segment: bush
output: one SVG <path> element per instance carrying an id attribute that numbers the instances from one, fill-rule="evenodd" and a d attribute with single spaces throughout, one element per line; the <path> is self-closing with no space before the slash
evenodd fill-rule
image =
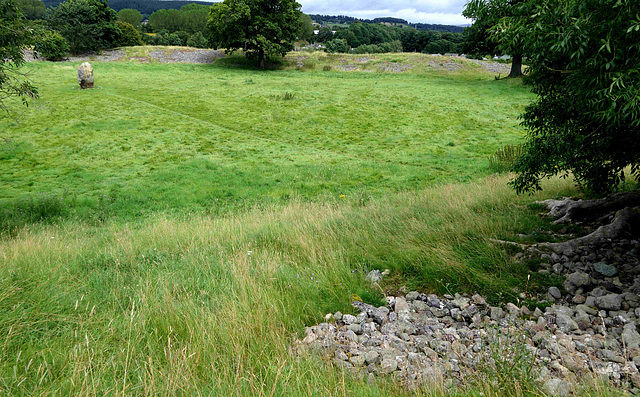
<path id="1" fill-rule="evenodd" d="M 431 42 L 427 44 L 424 48 L 422 52 L 430 54 L 444 54 L 451 51 L 451 44 L 448 40 L 440 39 Z"/>
<path id="2" fill-rule="evenodd" d="M 190 39 L 191 35 L 190 33 L 183 31 L 178 31 L 173 34 L 177 35 L 180 39 L 180 46 L 185 46 L 188 40 Z"/>
<path id="3" fill-rule="evenodd" d="M 346 40 L 342 39 L 335 39 L 325 43 L 326 52 L 331 53 L 345 53 L 349 52 L 350 48 Z"/>
<path id="4" fill-rule="evenodd" d="M 202 33 L 202 32 L 199 31 L 195 33 L 187 40 L 186 45 L 190 47 L 201 48 L 207 48 L 208 44 L 206 39 Z"/>
<path id="5" fill-rule="evenodd" d="M 43 57 L 48 60 L 55 61 L 60 61 L 66 57 L 70 49 L 68 42 L 61 34 L 57 32 L 45 31 L 35 44 L 34 49 L 37 55 Z"/>
<path id="6" fill-rule="evenodd" d="M 127 46 L 132 46 L 145 45 L 140 34 L 134 26 L 127 22 L 120 21 L 116 21 L 116 24 L 122 33 L 115 45 L 120 47 Z"/>
<path id="7" fill-rule="evenodd" d="M 402 52 L 403 50 L 402 43 L 398 40 L 393 41 L 381 43 L 377 45 L 362 45 L 353 50 L 354 53 L 359 54 L 364 54 L 387 53 L 391 53 Z"/>
<path id="8" fill-rule="evenodd" d="M 182 39 L 178 34 L 174 33 L 173 33 L 166 36 L 166 44 L 164 45 L 175 46 L 182 46 L 183 44 Z"/>

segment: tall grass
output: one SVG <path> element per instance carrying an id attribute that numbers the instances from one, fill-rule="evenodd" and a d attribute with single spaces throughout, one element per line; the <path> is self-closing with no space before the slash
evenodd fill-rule
<path id="1" fill-rule="evenodd" d="M 326 312 L 350 311 L 349 301 L 354 294 L 374 302 L 383 295 L 363 282 L 365 273 L 372 268 L 392 268 L 392 278 L 405 280 L 412 287 L 428 291 L 489 291 L 508 290 L 526 278 L 527 268 L 511 262 L 507 254 L 490 245 L 487 238 L 528 228 L 533 215 L 524 204 L 532 199 L 515 196 L 506 186 L 504 177 L 473 184 L 451 185 L 413 193 L 396 194 L 364 204 L 355 196 L 320 204 L 294 202 L 286 206 L 255 210 L 231 216 L 156 216 L 135 223 L 107 222 L 100 226 L 71 222 L 55 225 L 31 225 L 0 242 L 0 371 L 2 392 L 13 395 L 56 394 L 91 395 L 103 394 L 124 395 L 401 395 L 406 393 L 392 382 L 372 383 L 350 377 L 313 356 L 292 354 L 292 340 L 301 334 L 303 327 L 320 321 Z M 559 192 L 567 186 L 559 183 L 547 191 Z"/>

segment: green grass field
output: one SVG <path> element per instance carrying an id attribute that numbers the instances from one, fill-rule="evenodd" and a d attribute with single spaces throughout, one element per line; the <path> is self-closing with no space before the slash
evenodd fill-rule
<path id="1" fill-rule="evenodd" d="M 354 295 L 373 303 L 402 286 L 433 292 L 481 292 L 494 303 L 515 298 L 514 287 L 542 290 L 558 280 L 539 276 L 534 264 L 515 263 L 504 249 L 491 243 L 490 238 L 510 238 L 549 226 L 530 205 L 535 199 L 575 192 L 570 181 L 549 181 L 543 195 L 517 196 L 507 185 L 508 175 L 491 175 L 487 155 L 523 139 L 516 116 L 532 97 L 522 85 L 509 81 L 497 81 L 473 64 L 454 72 L 443 70 L 403 73 L 325 71 L 319 67 L 296 70 L 296 65 L 266 72 L 235 66 L 233 57 L 208 66 L 133 62 L 95 63 L 96 89 L 79 91 L 75 79 L 76 63 L 38 63 L 30 65 L 42 99 L 16 119 L 0 120 L 3 142 L 0 150 L 2 223 L 0 238 L 0 392 L 5 395 L 335 396 L 541 395 L 530 385 L 495 385 L 485 380 L 465 391 L 443 387 L 409 392 L 391 380 L 371 383 L 348 375 L 317 356 L 296 353 L 291 347 L 306 325 L 318 323 L 327 312 L 349 312 Z M 389 268 L 392 272 L 382 291 L 372 289 L 363 279 L 368 270 Z M 399 61 L 417 62 L 415 55 L 408 54 Z M 314 62 L 331 62 L 314 54 Z M 387 62 L 389 54 L 376 59 Z"/>
<path id="2" fill-rule="evenodd" d="M 244 68 L 204 65 L 119 62 L 95 64 L 96 89 L 79 90 L 76 80 L 76 63 L 39 63 L 30 65 L 41 92 L 41 100 L 14 122 L 8 118 L 0 122 L 5 141 L 0 148 L 2 163 L 0 205 L 12 209 L 21 199 L 46 194 L 65 199 L 71 209 L 82 214 L 113 213 L 123 218 L 160 210 L 185 212 L 202 210 L 217 213 L 257 204 L 283 203 L 292 198 L 320 201 L 357 196 L 364 199 L 451 182 L 470 181 L 490 174 L 487 157 L 503 145 L 519 142 L 523 134 L 516 117 L 531 95 L 521 85 L 508 81 L 493 81 L 491 74 L 474 74 L 356 73 L 290 70 L 261 72 Z"/>

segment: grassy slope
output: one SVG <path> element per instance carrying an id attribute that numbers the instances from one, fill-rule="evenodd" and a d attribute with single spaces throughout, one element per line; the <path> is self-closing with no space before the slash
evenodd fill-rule
<path id="1" fill-rule="evenodd" d="M 494 295 L 518 285 L 523 289 L 529 268 L 511 262 L 506 253 L 492 246 L 486 238 L 531 231 L 536 219 L 526 205 L 532 197 L 515 197 L 502 176 L 477 183 L 444 186 L 413 193 L 394 194 L 364 206 L 351 200 L 326 204 L 294 203 L 225 218 L 194 215 L 181 219 L 159 215 L 137 223 L 108 222 L 100 227 L 77 224 L 29 227 L 0 245 L 0 331 L 2 347 L 0 354 L 1 389 L 10 394 L 125 394 L 203 394 L 272 395 L 402 395 L 393 384 L 367 384 L 348 378 L 310 357 L 298 358 L 289 351 L 292 338 L 301 333 L 303 325 L 317 323 L 327 311 L 346 310 L 354 293 L 372 301 L 376 295 L 363 281 L 365 272 L 372 267 L 390 267 L 395 277 L 414 276 L 413 285 L 439 292 L 477 290 Z M 561 193 L 567 183 L 548 187 L 550 193 Z M 534 289 L 538 280 L 534 278 L 526 288 Z"/>
<path id="2" fill-rule="evenodd" d="M 354 379 L 312 356 L 291 354 L 291 341 L 307 325 L 318 322 L 327 311 L 347 311 L 354 294 L 373 302 L 382 295 L 365 284 L 363 275 L 372 268 L 392 268 L 391 289 L 400 284 L 435 292 L 480 291 L 497 300 L 513 294 L 512 287 L 533 289 L 550 280 L 526 279 L 530 269 L 514 262 L 486 239 L 533 232 L 541 223 L 527 206 L 535 197 L 516 197 L 506 185 L 507 177 L 477 178 L 487 174 L 485 155 L 503 144 L 516 142 L 521 132 L 513 126 L 519 107 L 528 96 L 522 88 L 471 73 L 449 76 L 281 72 L 266 73 L 208 66 L 121 63 L 96 65 L 97 90 L 77 92 L 73 78 L 74 67 L 63 64 L 37 64 L 45 105 L 30 111 L 18 126 L 8 127 L 16 146 L 1 161 L 5 205 L 21 195 L 50 191 L 72 190 L 76 208 L 110 206 L 109 215 L 96 224 L 72 219 L 51 224 L 31 224 L 0 240 L 0 391 L 9 395 L 349 395 L 394 396 L 408 393 L 393 383 L 370 383 Z M 263 205 L 253 209 L 219 215 L 202 213 L 216 198 Z M 161 208 L 172 210 L 126 222 L 131 211 L 151 212 Z M 569 183 L 553 182 L 545 194 L 567 194 Z M 485 384 L 484 395 L 500 395 L 505 391 Z M 273 99 L 287 92 L 296 93 L 293 102 Z M 476 181 L 423 188 L 438 181 Z M 96 198 L 105 193 L 117 196 L 114 201 Z M 425 394 L 448 394 L 434 388 Z M 284 194 L 300 197 L 282 201 Z"/>
<path id="3" fill-rule="evenodd" d="M 508 81 L 494 82 L 488 74 L 460 73 L 403 74 L 279 71 L 263 72 L 206 65 L 119 63 L 96 63 L 95 70 L 97 89 L 80 91 L 75 80 L 75 64 L 35 63 L 33 76 L 39 83 L 43 99 L 15 125 L 6 120 L 0 124 L 12 142 L 1 149 L 0 203 L 11 208 L 19 197 L 47 192 L 72 198 L 74 207 L 98 209 L 107 206 L 121 216 L 161 209 L 223 211 L 246 204 L 284 202 L 293 196 L 316 200 L 343 194 L 378 197 L 391 192 L 421 188 L 445 181 L 467 181 L 488 174 L 487 156 L 502 145 L 517 142 L 523 134 L 515 117 L 530 96 L 525 89 Z M 294 100 L 282 100 L 287 93 L 293 93 Z"/>

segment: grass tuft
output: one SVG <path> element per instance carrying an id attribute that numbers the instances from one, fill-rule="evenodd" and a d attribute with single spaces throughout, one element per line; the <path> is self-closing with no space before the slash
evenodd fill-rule
<path id="1" fill-rule="evenodd" d="M 516 160 L 523 154 L 523 150 L 522 145 L 507 145 L 497 150 L 493 155 L 489 156 L 489 166 L 492 171 L 497 172 L 507 172 L 511 170 Z"/>

